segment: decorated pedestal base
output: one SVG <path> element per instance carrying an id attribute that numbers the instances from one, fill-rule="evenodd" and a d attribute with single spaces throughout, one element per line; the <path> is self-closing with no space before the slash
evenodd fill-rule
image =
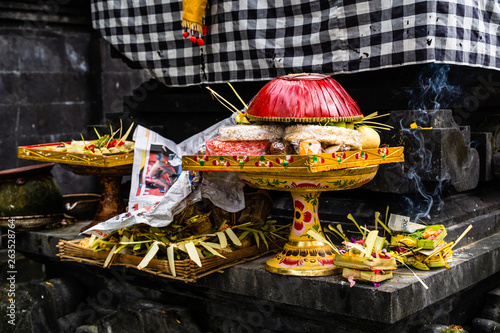
<path id="1" fill-rule="evenodd" d="M 294 204 L 294 220 L 291 229 L 288 242 L 284 246 L 283 250 L 274 257 L 266 262 L 266 269 L 275 273 L 289 275 L 321 276 L 334 274 L 341 271 L 333 265 L 335 256 L 329 245 L 316 241 L 306 233 L 309 229 L 322 234 L 322 230 L 318 216 L 318 201 L 320 192 L 294 191 L 292 193 Z"/>
<path id="2" fill-rule="evenodd" d="M 315 173 L 302 172 L 294 173 L 239 173 L 240 180 L 253 187 L 266 189 L 287 191 L 291 192 L 294 204 L 294 217 L 288 241 L 280 252 L 266 263 L 266 269 L 271 272 L 285 275 L 306 276 L 325 276 L 340 273 L 341 269 L 333 264 L 335 256 L 331 248 L 326 244 L 317 241 L 307 233 L 310 229 L 318 233 L 324 235 L 318 217 L 318 209 L 319 197 L 322 191 L 343 190 L 357 188 L 373 179 L 378 169 L 378 165 L 359 168 L 351 168 Z"/>

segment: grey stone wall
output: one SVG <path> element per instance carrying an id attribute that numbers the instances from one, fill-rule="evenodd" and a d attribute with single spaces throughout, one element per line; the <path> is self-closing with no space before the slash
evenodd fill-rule
<path id="1" fill-rule="evenodd" d="M 92 30 L 90 18 L 90 4 L 86 1 L 0 1 L 0 118 L 0 171 L 40 162 L 17 159 L 17 146 L 73 140 L 80 138 L 80 132 L 87 136 L 87 129 L 92 125 L 104 123 L 104 112 L 110 112 L 113 106 L 121 105 L 121 95 L 130 94 L 132 88 L 144 81 L 145 73 L 141 70 L 131 70 L 119 59 L 111 59 L 108 45 Z M 98 192 L 97 181 L 91 177 L 73 175 L 57 166 L 52 171 L 64 194 L 90 192 Z"/>

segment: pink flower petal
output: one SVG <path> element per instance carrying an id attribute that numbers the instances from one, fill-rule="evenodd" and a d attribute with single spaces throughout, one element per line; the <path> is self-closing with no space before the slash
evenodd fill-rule
<path id="1" fill-rule="evenodd" d="M 354 276 L 350 276 L 349 275 L 348 280 L 350 283 L 350 287 L 352 288 L 355 284 L 356 282 L 354 280 Z"/>

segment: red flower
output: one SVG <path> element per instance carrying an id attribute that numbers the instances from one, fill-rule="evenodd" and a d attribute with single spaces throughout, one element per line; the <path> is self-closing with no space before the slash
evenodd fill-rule
<path id="1" fill-rule="evenodd" d="M 306 210 L 306 206 L 305 202 L 301 199 L 296 199 L 294 203 L 295 213 L 294 211 L 294 216 L 293 233 L 298 236 L 302 235 L 306 228 L 305 224 L 310 224 L 314 222 L 312 211 Z"/>
<path id="2" fill-rule="evenodd" d="M 294 203 L 295 212 L 294 213 L 295 221 L 299 221 L 304 223 L 306 224 L 310 224 L 314 222 L 313 214 L 310 210 L 306 210 L 306 206 L 305 202 L 301 199 L 296 199 Z"/>

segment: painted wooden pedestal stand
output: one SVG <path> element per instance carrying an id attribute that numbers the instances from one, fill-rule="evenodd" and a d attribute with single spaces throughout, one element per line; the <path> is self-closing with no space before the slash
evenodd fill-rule
<path id="1" fill-rule="evenodd" d="M 378 169 L 378 165 L 363 167 L 351 168 L 314 173 L 309 172 L 257 173 L 238 173 L 241 180 L 252 187 L 271 190 L 289 191 L 293 197 L 294 211 L 293 222 L 290 232 L 288 241 L 282 250 L 266 263 L 266 269 L 271 272 L 285 275 L 306 276 L 323 276 L 335 274 L 341 270 L 332 264 L 335 256 L 329 245 L 314 240 L 307 232 L 311 229 L 324 236 L 318 216 L 319 197 L 322 191 L 329 191 L 353 189 L 359 187 L 373 179 Z"/>
<path id="2" fill-rule="evenodd" d="M 82 228 L 82 232 L 96 225 L 101 222 L 105 221 L 126 211 L 126 207 L 120 189 L 122 177 L 132 173 L 132 164 L 122 165 L 110 167 L 88 166 L 61 163 L 61 167 L 78 175 L 89 176 L 97 176 L 99 179 L 101 191 L 97 210 L 92 222 Z"/>
<path id="3" fill-rule="evenodd" d="M 134 152 L 107 155 L 100 155 L 66 152 L 68 151 L 58 151 L 57 148 L 62 143 L 50 143 L 18 147 L 18 158 L 48 162 L 60 163 L 62 168 L 78 175 L 95 176 L 99 177 L 101 188 L 100 200 L 96 214 L 92 222 L 86 226 L 82 228 L 82 232 L 91 227 L 99 223 L 125 212 L 126 208 L 120 190 L 121 181 L 123 176 L 131 174 L 134 157 Z"/>
<path id="4" fill-rule="evenodd" d="M 269 190 L 287 191 L 292 194 L 294 205 L 294 215 L 288 241 L 281 252 L 266 263 L 266 270 L 276 273 L 287 275 L 310 276 L 322 276 L 334 274 L 338 271 L 333 263 L 334 255 L 329 245 L 319 242 L 309 235 L 307 231 L 312 230 L 324 236 L 318 216 L 318 205 L 321 192 L 354 189 L 366 184 L 374 178 L 378 170 L 380 164 L 404 162 L 403 147 L 383 147 L 358 151 L 327 153 L 315 155 L 256 155 L 242 156 L 220 155 L 183 155 L 182 170 L 203 171 L 236 172 L 242 181 L 252 187 Z"/>

